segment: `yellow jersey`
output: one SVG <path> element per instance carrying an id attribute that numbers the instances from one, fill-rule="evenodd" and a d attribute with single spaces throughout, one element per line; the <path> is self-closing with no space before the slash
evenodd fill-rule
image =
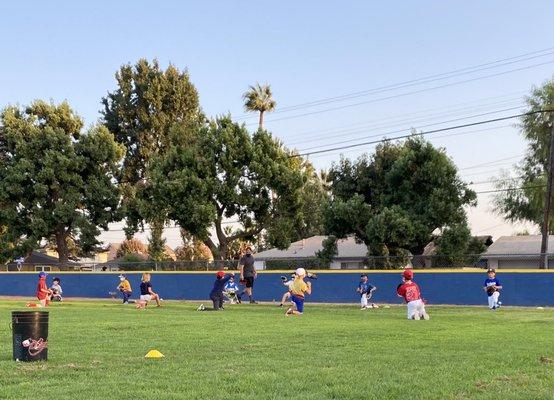
<path id="1" fill-rule="evenodd" d="M 304 293 L 308 290 L 308 285 L 304 282 L 303 278 L 297 277 L 296 277 L 290 287 L 290 290 L 293 295 L 301 297 L 304 297 Z"/>
<path id="2" fill-rule="evenodd" d="M 130 283 L 126 278 L 124 281 L 122 281 L 118 287 L 120 289 L 123 291 L 126 291 L 130 292 L 132 291 Z"/>

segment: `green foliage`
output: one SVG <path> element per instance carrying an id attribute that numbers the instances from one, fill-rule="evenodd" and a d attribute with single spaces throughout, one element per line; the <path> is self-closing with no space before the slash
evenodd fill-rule
<path id="1" fill-rule="evenodd" d="M 335 235 L 341 239 L 352 233 L 369 247 L 371 255 L 382 257 L 381 267 L 388 268 L 398 267 L 407 261 L 409 253 L 420 254 L 427 243 L 431 240 L 433 231 L 454 224 L 466 224 L 464 206 L 476 204 L 476 195 L 458 178 L 456 167 L 442 149 L 437 149 L 420 137 L 414 136 L 403 142 L 395 143 L 385 143 L 378 146 L 374 156 L 364 155 L 355 162 L 343 158 L 338 165 L 333 165 L 328 177 L 332 183 L 333 200 L 328 206 L 324 214 L 326 233 Z"/>
<path id="2" fill-rule="evenodd" d="M 171 127 L 176 124 L 187 126 L 197 124 L 205 118 L 200 109 L 197 90 L 191 82 L 187 71 L 179 71 L 174 65 L 169 65 L 165 71 L 161 69 L 157 60 L 150 62 L 141 58 L 135 65 L 123 65 L 116 74 L 117 88 L 102 99 L 103 109 L 103 123 L 115 135 L 116 141 L 122 144 L 127 150 L 119 179 L 122 186 L 124 211 L 127 224 L 126 231 L 128 238 L 138 231 L 144 221 L 158 227 L 166 221 L 166 212 L 154 202 L 150 192 L 150 183 L 146 178 L 146 171 L 152 157 L 166 152 L 172 140 L 179 140 L 175 137 L 171 138 Z M 162 229 L 154 228 L 151 233 L 150 243 L 153 247 L 152 254 L 157 259 L 163 256 L 163 240 L 161 236 Z"/>
<path id="3" fill-rule="evenodd" d="M 484 251 L 486 247 L 482 241 L 476 237 L 472 237 L 469 229 L 466 224 L 455 224 L 444 229 L 441 235 L 435 241 L 437 248 L 436 257 L 433 258 L 433 267 L 452 267 L 471 266 L 478 261 L 480 254 Z"/>
<path id="4" fill-rule="evenodd" d="M 221 117 L 195 130 L 176 126 L 173 134 L 174 140 L 165 155 L 154 160 L 148 179 L 153 183 L 150 192 L 156 204 L 168 211 L 168 216 L 193 236 L 205 242 L 216 259 L 226 259 L 228 244 L 239 239 L 251 241 L 263 230 L 267 230 L 268 242 L 280 248 L 288 247 L 295 232 L 303 226 L 303 220 L 299 211 L 301 207 L 301 190 L 305 182 L 305 176 L 295 165 L 296 161 L 267 131 L 259 130 L 251 137 L 245 127 L 232 122 L 230 117 Z M 222 224 L 226 218 L 238 219 L 243 227 L 230 235 L 225 234 Z M 218 244 L 211 240 L 208 229 L 214 225 Z M 182 137 L 188 138 L 184 143 Z"/>
<path id="5" fill-rule="evenodd" d="M 497 185 L 497 189 L 504 189 L 495 197 L 495 205 L 498 213 L 511 222 L 532 222 L 542 227 L 543 221 L 543 213 L 546 190 L 546 178 L 550 148 L 550 138 L 554 121 L 553 113 L 537 113 L 530 115 L 526 115 L 521 118 L 520 128 L 524 137 L 528 143 L 525 157 L 523 161 L 512 169 L 515 177 L 508 174 L 501 176 Z M 527 112 L 554 109 L 554 81 L 548 81 L 542 87 L 534 88 L 527 100 Z M 549 233 L 554 235 L 554 213 L 550 214 Z"/>
<path id="6" fill-rule="evenodd" d="M 320 264 L 328 268 L 336 255 L 338 254 L 337 240 L 336 236 L 330 235 L 323 240 L 322 244 L 323 248 L 316 253 L 317 259 L 319 260 Z"/>
<path id="7" fill-rule="evenodd" d="M 248 112 L 259 112 L 259 129 L 263 129 L 263 116 L 265 112 L 270 112 L 274 110 L 276 106 L 275 100 L 273 100 L 270 85 L 260 85 L 258 82 L 255 86 L 250 86 L 248 91 L 243 94 L 243 98 L 245 101 L 245 110 Z"/>
<path id="8" fill-rule="evenodd" d="M 100 232 L 99 228 L 107 229 L 109 223 L 118 219 L 119 191 L 114 183 L 120 161 L 124 154 L 124 149 L 115 142 L 112 134 L 104 126 L 95 126 L 85 133 L 81 132 L 83 124 L 66 102 L 57 105 L 39 100 L 24 109 L 9 107 L 4 109 L 0 117 L 5 145 L 3 157 L 4 161 L 0 167 L 0 224 L 7 227 L 5 240 L 13 244 L 12 255 L 22 255 L 38 247 L 43 238 L 47 240 L 54 236 L 61 263 L 66 263 L 69 257 L 68 240 L 72 238 L 83 254 L 91 254 L 99 243 L 96 238 Z"/>

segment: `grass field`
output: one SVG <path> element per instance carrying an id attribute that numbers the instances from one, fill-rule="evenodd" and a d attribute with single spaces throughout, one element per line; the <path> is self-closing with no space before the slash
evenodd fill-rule
<path id="1" fill-rule="evenodd" d="M 554 309 L 505 308 L 492 313 L 485 308 L 429 307 L 431 321 L 406 321 L 404 307 L 363 311 L 354 306 L 328 306 L 308 304 L 306 313 L 301 317 L 285 317 L 279 308 L 268 305 L 235 305 L 222 312 L 196 312 L 194 304 L 166 302 L 164 308 L 139 311 L 130 306 L 107 302 L 71 302 L 53 305 L 50 309 L 49 362 L 16 363 L 11 360 L 10 310 L 22 310 L 23 301 L 0 301 L 0 399 L 156 399 L 396 399 L 554 399 Z M 159 349 L 166 357 L 160 360 L 148 360 L 143 357 L 151 349 Z"/>

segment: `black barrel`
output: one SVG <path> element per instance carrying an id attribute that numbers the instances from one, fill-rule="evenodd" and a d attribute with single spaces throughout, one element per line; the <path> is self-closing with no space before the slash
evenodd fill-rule
<path id="1" fill-rule="evenodd" d="M 48 346 L 49 313 L 45 311 L 12 311 L 12 318 L 13 346 L 13 360 L 28 362 L 34 361 L 47 360 Z"/>

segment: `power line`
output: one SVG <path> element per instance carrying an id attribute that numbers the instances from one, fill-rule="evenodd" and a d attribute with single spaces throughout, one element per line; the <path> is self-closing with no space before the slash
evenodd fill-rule
<path id="1" fill-rule="evenodd" d="M 442 128 L 424 132 L 419 132 L 416 134 L 421 136 L 439 132 L 448 131 L 467 127 L 474 126 L 517 118 L 524 116 L 554 111 L 554 110 L 539 110 L 502 117 L 460 125 Z M 318 150 L 311 152 L 296 154 L 292 154 L 291 157 L 298 157 L 307 156 L 315 154 L 319 154 L 338 150 L 342 150 L 373 144 L 408 138 L 414 136 L 414 134 L 408 134 L 391 138 L 354 144 L 350 145 L 340 146 L 328 149 Z"/>
<path id="2" fill-rule="evenodd" d="M 443 73 L 431 75 L 410 80 L 374 88 L 321 99 L 286 107 L 277 108 L 273 113 L 283 113 L 330 103 L 365 96 L 371 94 L 383 92 L 434 81 L 443 79 L 447 79 L 466 74 L 473 73 L 488 69 L 495 68 L 546 56 L 552 54 L 553 47 L 544 49 L 494 61 L 469 67 L 459 69 Z M 248 114 L 244 114 L 238 117 L 239 119 L 248 118 L 253 118 L 253 116 Z"/>
<path id="3" fill-rule="evenodd" d="M 539 188 L 543 188 L 547 186 L 545 185 L 534 185 L 532 186 L 525 186 L 514 188 L 497 189 L 493 190 L 481 191 L 474 192 L 477 194 L 484 194 L 502 192 L 506 192 L 522 190 L 527 189 Z"/>
<path id="4" fill-rule="evenodd" d="M 521 108 L 521 106 L 517 106 L 489 112 L 471 115 L 433 123 L 428 124 L 419 126 L 418 128 L 422 128 L 440 125 L 470 119 L 498 113 L 503 112 L 516 110 Z M 300 150 L 302 152 L 319 148 L 331 145 L 336 145 L 361 140 L 361 138 L 355 138 L 357 139 L 342 140 L 344 141 L 320 145 L 311 147 Z M 392 131 L 387 132 L 368 136 L 366 136 L 363 138 L 380 137 L 395 133 L 399 133 L 404 131 L 408 128 L 404 128 L 404 129 Z"/>
<path id="5" fill-rule="evenodd" d="M 459 81 L 417 90 L 378 98 L 366 101 L 349 104 L 315 111 L 285 117 L 270 119 L 265 122 L 275 122 L 279 121 L 299 118 L 307 116 L 345 109 L 348 108 L 397 98 L 426 92 L 443 88 L 476 81 L 493 77 L 505 75 L 513 72 L 517 72 L 545 65 L 554 63 L 554 60 L 544 62 L 535 64 L 506 71 L 501 72 Z M 246 126 L 256 125 L 258 123 L 250 123 Z"/>

